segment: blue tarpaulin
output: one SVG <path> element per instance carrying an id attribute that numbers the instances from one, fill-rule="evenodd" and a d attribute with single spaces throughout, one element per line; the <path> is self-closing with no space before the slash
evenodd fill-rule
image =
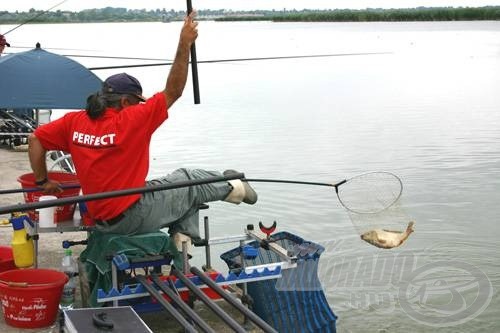
<path id="1" fill-rule="evenodd" d="M 79 63 L 66 57 L 49 52 L 38 47 L 29 51 L 12 54 L 0 57 L 0 108 L 9 109 L 27 108 L 36 109 L 80 109 L 85 107 L 87 97 L 101 88 L 102 82 L 95 74 Z"/>

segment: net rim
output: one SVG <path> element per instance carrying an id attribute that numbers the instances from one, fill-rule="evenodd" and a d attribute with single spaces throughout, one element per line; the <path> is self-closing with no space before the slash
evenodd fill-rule
<path id="1" fill-rule="evenodd" d="M 335 186 L 338 199 L 342 206 L 347 210 L 354 213 L 359 214 L 377 214 L 382 212 L 388 209 L 394 205 L 401 197 L 403 192 L 403 184 L 402 180 L 398 176 L 393 173 L 385 171 L 373 171 L 357 175 L 347 180 L 340 182 Z M 341 197 L 341 191 L 338 190 L 339 187 L 352 181 L 357 179 L 366 177 L 372 175 L 387 175 L 396 181 L 395 183 L 399 184 L 399 193 L 392 202 L 381 209 L 376 210 L 372 211 L 368 211 L 358 210 L 348 206 L 345 202 Z"/>

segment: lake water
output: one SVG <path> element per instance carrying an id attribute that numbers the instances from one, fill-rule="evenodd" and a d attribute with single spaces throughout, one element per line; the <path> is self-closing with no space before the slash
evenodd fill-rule
<path id="1" fill-rule="evenodd" d="M 201 105 L 194 105 L 190 80 L 181 101 L 171 109 L 171 117 L 155 134 L 152 146 L 151 177 L 167 173 L 181 166 L 221 170 L 232 168 L 244 172 L 248 178 L 273 178 L 325 182 L 335 182 L 364 172 L 381 170 L 396 173 L 404 183 L 402 203 L 407 215 L 416 221 L 416 231 L 402 248 L 381 251 L 360 240 L 346 212 L 339 203 L 332 189 L 310 186 L 254 183 L 260 201 L 254 206 L 236 206 L 214 202 L 208 212 L 214 237 L 241 233 L 246 224 L 278 221 L 278 230 L 286 230 L 322 244 L 326 249 L 320 262 L 320 277 L 329 301 L 339 318 L 339 332 L 460 332 L 499 331 L 500 243 L 499 211 L 500 189 L 500 22 L 364 23 L 285 23 L 257 22 L 228 23 L 200 22 L 197 45 L 198 60 L 325 54 L 380 52 L 385 54 L 319 58 L 199 64 Z M 10 34 L 9 42 L 14 45 L 34 45 L 38 40 L 45 48 L 66 48 L 57 53 L 158 58 L 172 59 L 181 23 L 135 23 L 120 24 L 26 25 Z M 163 88 L 169 67 L 125 69 L 142 81 L 147 96 Z M 143 63 L 107 59 L 75 58 L 88 67 Z M 117 71 L 95 71 L 102 79 Z M 231 246 L 221 246 L 213 250 L 217 255 Z"/>

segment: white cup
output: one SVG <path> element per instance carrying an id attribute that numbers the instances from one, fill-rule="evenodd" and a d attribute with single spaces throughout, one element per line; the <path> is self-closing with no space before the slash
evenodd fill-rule
<path id="1" fill-rule="evenodd" d="M 44 228 L 56 227 L 55 218 L 55 207 L 46 207 L 48 208 L 43 208 L 39 209 L 39 227 Z M 57 199 L 57 197 L 52 195 L 50 195 L 40 196 L 39 201 L 53 200 Z"/>

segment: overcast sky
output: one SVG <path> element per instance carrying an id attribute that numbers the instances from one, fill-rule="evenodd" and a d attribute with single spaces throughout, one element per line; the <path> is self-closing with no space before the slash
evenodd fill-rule
<path id="1" fill-rule="evenodd" d="M 500 5 L 500 0 L 192 0 L 193 7 L 196 9 L 226 9 L 241 10 L 264 9 L 281 9 L 285 8 L 290 9 L 324 9 L 347 8 L 357 9 L 372 8 L 412 8 L 420 6 L 431 7 L 447 6 L 458 7 L 477 7 L 491 5 Z M 77 11 L 89 8 L 118 7 L 123 7 L 133 9 L 151 9 L 162 8 L 180 10 L 184 10 L 186 6 L 186 1 L 182 0 L 68 0 L 54 9 Z M 0 10 L 15 11 L 26 11 L 32 8 L 39 10 L 46 10 L 63 1 L 61 0 L 1 0 Z"/>

